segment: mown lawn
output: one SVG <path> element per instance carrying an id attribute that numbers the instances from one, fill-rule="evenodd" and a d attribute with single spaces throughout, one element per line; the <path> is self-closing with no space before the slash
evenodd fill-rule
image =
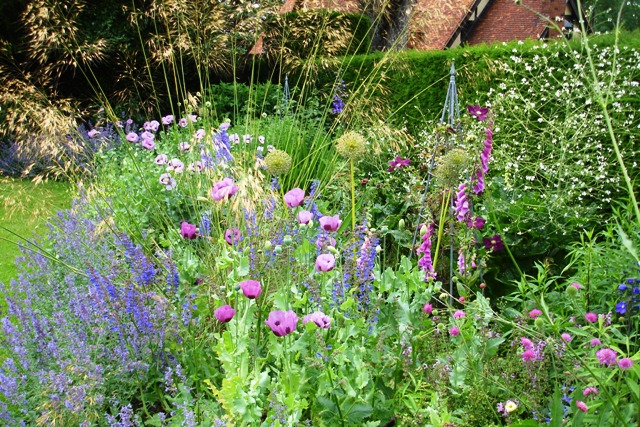
<path id="1" fill-rule="evenodd" d="M 20 254 L 17 244 L 22 238 L 30 238 L 36 233 L 41 233 L 46 229 L 45 224 L 51 215 L 57 211 L 70 205 L 73 193 L 73 186 L 66 182 L 48 182 L 36 184 L 28 180 L 0 177 L 0 281 L 3 285 L 0 290 L 4 294 L 12 279 L 16 276 L 15 257 Z M 0 303 L 4 302 L 2 297 Z"/>

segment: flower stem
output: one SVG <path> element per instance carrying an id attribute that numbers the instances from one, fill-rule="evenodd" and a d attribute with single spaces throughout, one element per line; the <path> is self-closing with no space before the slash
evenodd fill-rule
<path id="1" fill-rule="evenodd" d="M 434 253 L 433 267 L 433 271 L 435 271 L 438 259 L 439 253 L 440 244 L 442 239 L 443 231 L 446 215 L 449 210 L 449 206 L 451 197 L 451 193 L 450 189 L 446 189 L 447 193 L 443 197 L 443 201 L 441 206 L 441 210 L 439 219 L 438 230 L 438 235 L 435 252 Z"/>
<path id="2" fill-rule="evenodd" d="M 352 227 L 352 231 L 356 232 L 355 231 L 356 222 L 355 207 L 355 187 L 354 168 L 354 164 L 353 159 L 350 159 L 350 179 L 351 201 L 351 207 Z"/>

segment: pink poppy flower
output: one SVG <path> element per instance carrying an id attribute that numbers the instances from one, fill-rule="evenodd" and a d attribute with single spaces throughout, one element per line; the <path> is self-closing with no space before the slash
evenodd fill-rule
<path id="1" fill-rule="evenodd" d="M 215 316 L 217 320 L 223 323 L 229 322 L 234 316 L 236 312 L 235 311 L 231 306 L 227 305 L 223 305 L 215 310 L 214 312 L 214 316 Z"/>
<path id="2" fill-rule="evenodd" d="M 238 187 L 234 185 L 233 179 L 229 178 L 225 178 L 214 185 L 212 189 L 211 194 L 213 200 L 217 201 L 221 201 L 224 199 L 228 199 L 238 192 Z"/>
<path id="3" fill-rule="evenodd" d="M 238 284 L 242 290 L 244 296 L 250 299 L 255 299 L 261 294 L 262 290 L 261 286 L 259 281 L 254 280 L 247 280 Z"/>
<path id="4" fill-rule="evenodd" d="M 299 188 L 295 188 L 285 193 L 284 198 L 285 203 L 289 208 L 293 208 L 299 206 L 303 203 L 305 195 L 305 191 Z"/>
<path id="5" fill-rule="evenodd" d="M 197 229 L 196 225 L 192 224 L 190 224 L 187 222 L 182 222 L 181 225 L 181 234 L 183 238 L 188 239 L 195 239 L 197 236 Z"/>
<path id="6" fill-rule="evenodd" d="M 325 272 L 330 271 L 334 268 L 335 264 L 335 257 L 331 254 L 322 254 L 317 257 L 316 262 L 316 268 L 318 271 Z"/>
<path id="7" fill-rule="evenodd" d="M 313 218 L 313 214 L 309 211 L 304 210 L 299 212 L 298 212 L 296 216 L 297 219 L 299 224 L 308 224 L 311 219 Z"/>
<path id="8" fill-rule="evenodd" d="M 269 313 L 267 320 L 265 322 L 276 336 L 281 337 L 287 335 L 291 333 L 295 330 L 297 325 L 298 319 L 297 315 L 291 310 L 285 312 L 278 310 Z"/>
<path id="9" fill-rule="evenodd" d="M 330 318 L 322 312 L 318 311 L 308 315 L 303 318 L 303 324 L 310 322 L 315 323 L 319 328 L 326 329 L 330 328 Z"/>
<path id="10" fill-rule="evenodd" d="M 225 241 L 230 245 L 234 245 L 238 243 L 240 240 L 241 236 L 241 232 L 237 228 L 233 228 L 231 229 L 226 229 L 224 236 Z"/>
<path id="11" fill-rule="evenodd" d="M 341 225 L 342 221 L 340 220 L 338 214 L 333 216 L 324 216 L 319 219 L 319 222 L 322 229 L 326 231 L 333 232 L 337 231 Z"/>

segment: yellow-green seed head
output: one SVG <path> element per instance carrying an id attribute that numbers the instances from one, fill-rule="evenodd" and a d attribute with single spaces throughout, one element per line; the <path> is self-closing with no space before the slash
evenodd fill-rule
<path id="1" fill-rule="evenodd" d="M 349 131 L 340 136 L 336 141 L 336 149 L 339 154 L 344 157 L 351 160 L 356 161 L 362 158 L 367 153 L 367 144 L 365 138 L 357 132 Z"/>
<path id="2" fill-rule="evenodd" d="M 458 148 L 454 148 L 444 155 L 440 160 L 438 167 L 435 169 L 434 174 L 441 183 L 447 186 L 457 186 L 459 183 L 461 178 L 468 167 L 469 157 L 466 151 Z"/>
<path id="3" fill-rule="evenodd" d="M 291 158 L 288 153 L 281 150 L 276 149 L 267 154 L 264 159 L 266 167 L 267 172 L 272 175 L 277 176 L 285 174 L 290 170 L 292 162 Z"/>

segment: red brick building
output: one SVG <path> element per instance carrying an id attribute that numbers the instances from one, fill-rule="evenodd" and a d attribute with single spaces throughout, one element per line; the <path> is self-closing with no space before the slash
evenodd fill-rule
<path id="1" fill-rule="evenodd" d="M 558 35 L 554 25 L 565 31 L 571 30 L 577 19 L 577 8 L 574 0 L 416 0 L 412 7 L 409 23 L 407 47 L 412 49 L 435 50 L 453 47 L 463 44 L 477 44 L 552 37 Z M 355 0 L 286 0 L 281 9 L 281 13 L 299 10 L 328 9 L 349 13 L 361 12 L 361 1 Z"/>

